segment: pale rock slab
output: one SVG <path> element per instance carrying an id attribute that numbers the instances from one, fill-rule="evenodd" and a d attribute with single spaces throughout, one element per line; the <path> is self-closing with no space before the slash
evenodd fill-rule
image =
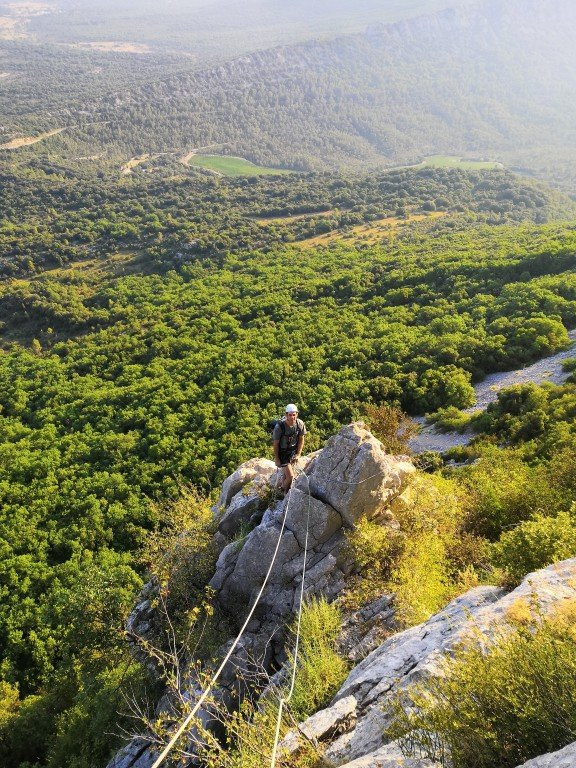
<path id="1" fill-rule="evenodd" d="M 543 755 L 530 760 L 522 764 L 519 768 L 575 768 L 576 764 L 576 741 L 564 748 L 556 752 Z"/>
<path id="2" fill-rule="evenodd" d="M 326 752 L 327 763 L 336 766 L 344 765 L 382 747 L 384 739 L 383 732 L 390 722 L 385 710 L 386 702 L 397 692 L 411 683 L 441 673 L 442 660 L 452 653 L 456 646 L 465 641 L 471 641 L 486 647 L 504 630 L 519 601 L 525 610 L 530 608 L 535 622 L 554 611 L 562 608 L 564 602 L 576 600 L 576 558 L 561 562 L 527 576 L 519 587 L 507 594 L 494 587 L 479 587 L 454 600 L 442 611 L 423 624 L 390 637 L 352 670 L 333 701 L 353 695 L 358 703 L 358 721 L 355 728 L 332 743 Z"/>
<path id="3" fill-rule="evenodd" d="M 324 449 L 310 464 L 307 472 L 310 492 L 315 497 L 330 505 L 341 514 L 346 524 L 352 526 L 356 520 L 363 516 L 371 517 L 377 514 L 387 502 L 399 494 L 407 477 L 416 470 L 408 457 L 394 457 L 386 454 L 380 442 L 360 423 L 355 423 L 341 429 L 339 433 L 328 440 Z M 300 490 L 307 491 L 307 482 L 299 477 L 295 486 Z"/>
<path id="4" fill-rule="evenodd" d="M 404 757 L 397 742 L 392 742 L 371 753 L 365 755 L 345 764 L 344 768 L 441 768 L 438 764 L 424 758 L 410 758 Z"/>
<path id="5" fill-rule="evenodd" d="M 219 514 L 228 507 L 233 497 L 242 490 L 243 487 L 257 478 L 269 478 L 275 473 L 276 469 L 274 462 L 270 460 L 262 458 L 254 458 L 245 462 L 223 482 L 220 495 L 216 504 L 213 508 L 214 515 Z"/>

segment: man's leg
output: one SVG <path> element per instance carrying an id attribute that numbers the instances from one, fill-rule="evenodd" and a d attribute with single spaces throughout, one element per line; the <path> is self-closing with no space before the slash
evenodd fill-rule
<path id="1" fill-rule="evenodd" d="M 291 486 L 295 476 L 294 472 L 294 468 L 292 463 L 288 463 L 283 467 L 284 473 L 283 484 L 283 488 L 286 494 L 288 492 Z"/>

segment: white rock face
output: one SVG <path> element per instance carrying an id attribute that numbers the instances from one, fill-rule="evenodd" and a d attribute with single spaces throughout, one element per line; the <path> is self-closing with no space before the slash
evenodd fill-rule
<path id="1" fill-rule="evenodd" d="M 352 565 L 344 546 L 345 542 L 344 528 L 351 525 L 363 515 L 373 515 L 402 491 L 407 478 L 415 469 L 405 457 L 396 458 L 385 454 L 379 441 L 360 424 L 350 424 L 329 440 L 324 449 L 312 458 L 295 482 L 292 491 L 282 502 L 273 504 L 264 512 L 261 522 L 243 541 L 225 548 L 220 557 L 211 585 L 218 592 L 217 598 L 226 613 L 239 620 L 245 616 L 261 587 L 278 542 L 285 513 L 286 519 L 273 570 L 255 616 L 258 622 L 278 621 L 294 610 L 297 604 L 303 565 L 303 551 L 308 527 L 308 553 L 304 589 L 307 597 L 321 594 L 331 599 L 341 592 Z M 236 512 L 243 500 L 236 494 L 222 517 L 223 522 Z M 226 480 L 226 497 L 235 484 Z M 246 465 L 242 465 L 242 477 L 247 476 Z M 250 497 L 246 496 L 245 501 L 251 511 Z M 249 461 L 248 475 L 255 470 Z M 251 626 L 253 632 L 259 628 Z"/>
<path id="2" fill-rule="evenodd" d="M 371 517 L 380 510 L 385 503 L 400 493 L 406 477 L 415 471 L 414 465 L 406 458 L 387 455 L 382 446 L 360 422 L 343 428 L 339 433 L 328 440 L 324 449 L 311 465 L 308 472 L 310 494 L 327 503 L 341 514 L 346 524 L 351 525 L 362 516 Z M 305 479 L 300 479 L 295 483 L 298 489 L 307 492 L 308 488 Z"/>
<path id="3" fill-rule="evenodd" d="M 576 768 L 576 742 L 573 743 L 556 752 L 543 755 L 528 761 L 517 768 Z"/>
<path id="4" fill-rule="evenodd" d="M 441 768 L 439 765 L 423 758 L 408 758 L 404 757 L 397 742 L 392 742 L 375 751 L 354 760 L 346 764 L 343 768 Z"/>
<path id="5" fill-rule="evenodd" d="M 241 491 L 243 487 L 252 481 L 257 478 L 268 478 L 272 476 L 276 470 L 274 462 L 267 459 L 259 458 L 255 458 L 243 463 L 241 466 L 224 481 L 219 498 L 213 509 L 214 513 L 218 514 L 228 506 L 233 497 Z"/>
<path id="6" fill-rule="evenodd" d="M 354 728 L 334 741 L 326 751 L 326 761 L 334 766 L 342 766 L 381 748 L 385 740 L 383 733 L 389 722 L 383 708 L 394 693 L 410 683 L 439 673 L 442 658 L 451 653 L 455 646 L 465 640 L 488 644 L 506 626 L 508 617 L 520 600 L 524 610 L 531 607 L 536 618 L 536 611 L 545 616 L 562 606 L 563 601 L 576 599 L 576 559 L 570 559 L 527 576 L 518 588 L 507 594 L 494 587 L 479 587 L 454 600 L 442 611 L 423 624 L 390 637 L 353 669 L 335 697 L 334 702 L 353 695 L 357 702 L 358 720 Z"/>

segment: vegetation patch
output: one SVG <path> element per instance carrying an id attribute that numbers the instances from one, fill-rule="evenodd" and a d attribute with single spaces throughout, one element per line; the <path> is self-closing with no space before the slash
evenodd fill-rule
<path id="1" fill-rule="evenodd" d="M 292 172 L 285 169 L 281 169 L 259 166 L 243 158 L 239 157 L 220 155 L 207 155 L 193 154 L 187 158 L 187 165 L 200 167 L 223 176 L 233 177 L 242 176 L 275 175 L 284 175 Z"/>
<path id="2" fill-rule="evenodd" d="M 576 706 L 573 693 L 573 683 L 576 672 L 576 654 L 574 605 L 555 618 L 542 621 L 535 631 L 533 621 L 526 624 L 523 611 L 518 627 L 503 631 L 487 650 L 478 647 L 460 649 L 454 659 L 445 661 L 443 674 L 411 687 L 398 696 L 394 706 L 395 722 L 387 735 L 392 739 L 401 738 L 407 754 L 427 757 L 443 766 L 458 768 L 512 768 L 542 754 L 555 751 L 573 741 L 576 728 Z"/>
<path id="3" fill-rule="evenodd" d="M 12 139 L 12 140 L 3 144 L 0 144 L 0 150 L 11 150 L 33 145 L 50 137 L 63 132 L 66 128 L 59 128 L 41 134 L 37 136 L 31 136 Z"/>
<path id="4" fill-rule="evenodd" d="M 420 165 L 422 167 L 447 168 L 459 168 L 469 170 L 486 170 L 501 169 L 505 166 L 498 162 L 468 159 L 457 156 L 447 155 L 433 155 L 424 159 Z"/>
<path id="5" fill-rule="evenodd" d="M 348 228 L 339 228 L 335 231 L 330 231 L 299 241 L 298 245 L 307 249 L 325 245 L 338 241 L 356 241 L 368 244 L 372 244 L 388 239 L 393 239 L 398 229 L 411 223 L 436 220 L 446 216 L 446 212 L 440 211 L 436 211 L 425 214 L 408 214 L 402 218 L 389 216 Z"/>

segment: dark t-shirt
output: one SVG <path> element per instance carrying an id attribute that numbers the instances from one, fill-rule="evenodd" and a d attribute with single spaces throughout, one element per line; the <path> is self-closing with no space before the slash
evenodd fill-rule
<path id="1" fill-rule="evenodd" d="M 284 424 L 283 428 L 280 422 L 276 424 L 273 433 L 273 442 L 279 441 L 279 452 L 281 458 L 289 455 L 295 453 L 298 443 L 299 437 L 306 434 L 306 428 L 304 422 L 298 418 L 292 428 L 287 425 L 284 419 L 281 420 Z"/>

